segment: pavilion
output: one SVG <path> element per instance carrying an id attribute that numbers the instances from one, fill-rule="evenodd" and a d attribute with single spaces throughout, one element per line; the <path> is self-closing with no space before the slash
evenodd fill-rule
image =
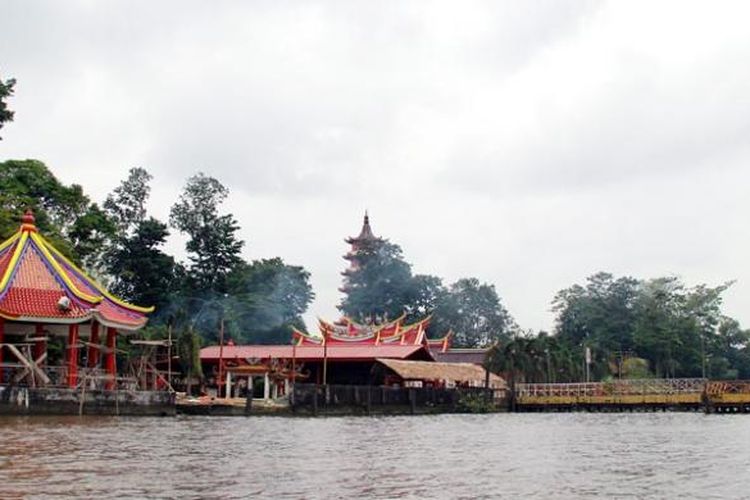
<path id="1" fill-rule="evenodd" d="M 118 335 L 131 335 L 147 323 L 147 314 L 153 311 L 153 307 L 143 307 L 132 305 L 114 296 L 55 248 L 38 231 L 32 211 L 27 211 L 17 232 L 0 245 L 0 388 L 4 385 L 36 388 L 63 387 L 75 389 L 85 381 L 88 387 L 105 391 L 117 389 L 116 342 Z"/>

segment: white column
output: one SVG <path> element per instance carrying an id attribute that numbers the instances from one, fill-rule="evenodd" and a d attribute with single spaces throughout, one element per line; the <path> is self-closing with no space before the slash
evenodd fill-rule
<path id="1" fill-rule="evenodd" d="M 264 400 L 268 400 L 270 395 L 269 376 L 267 371 L 264 375 Z"/>
<path id="2" fill-rule="evenodd" d="M 232 381 L 231 372 L 227 371 L 226 376 L 225 398 L 231 398 L 232 396 Z"/>
<path id="3" fill-rule="evenodd" d="M 247 389 L 249 392 L 251 399 L 253 396 L 253 377 L 250 375 L 249 374 L 247 381 Z"/>
<path id="4" fill-rule="evenodd" d="M 289 379 L 287 378 L 288 379 L 284 379 L 284 392 L 285 396 L 289 397 Z"/>

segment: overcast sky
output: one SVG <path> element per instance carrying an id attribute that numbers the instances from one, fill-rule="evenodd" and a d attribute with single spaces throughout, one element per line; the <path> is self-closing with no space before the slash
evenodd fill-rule
<path id="1" fill-rule="evenodd" d="M 549 304 L 555 292 L 601 270 L 638 277 L 678 275 L 689 284 L 738 281 L 726 296 L 726 312 L 750 327 L 750 35 L 748 2 L 625 1 L 405 2 L 49 1 L 3 0 L 0 10 L 0 77 L 19 80 L 11 104 L 17 119 L 1 130 L 0 157 L 42 159 L 64 183 L 80 183 L 91 197 L 101 201 L 135 165 L 155 175 L 150 211 L 164 220 L 186 177 L 200 171 L 216 177 L 232 190 L 225 208 L 239 219 L 247 259 L 277 256 L 310 270 L 316 298 L 306 318 L 335 317 L 346 248 L 343 238 L 357 233 L 368 208 L 374 232 L 401 245 L 415 272 L 439 275 L 449 282 L 469 275 L 494 284 L 509 311 L 523 328 L 548 329 L 554 326 Z M 173 238 L 169 250 L 182 255 L 182 239 Z"/>

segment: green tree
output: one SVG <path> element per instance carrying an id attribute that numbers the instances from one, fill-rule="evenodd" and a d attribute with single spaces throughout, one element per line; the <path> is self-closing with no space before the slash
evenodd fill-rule
<path id="1" fill-rule="evenodd" d="M 639 282 L 633 278 L 627 277 L 615 279 L 610 273 L 597 273 L 587 279 L 587 286 L 575 285 L 557 293 L 553 302 L 553 311 L 557 312 L 557 334 L 567 342 L 574 345 L 586 345 L 592 349 L 605 351 L 628 350 L 633 348 L 633 333 L 635 326 L 635 305 L 639 291 Z"/>
<path id="2" fill-rule="evenodd" d="M 177 342 L 177 351 L 179 356 L 182 372 L 185 376 L 187 381 L 187 394 L 192 394 L 192 386 L 195 381 L 199 381 L 203 379 L 203 374 L 200 359 L 201 338 L 190 328 L 186 328 L 179 336 Z"/>
<path id="3" fill-rule="evenodd" d="M 4 81 L 0 78 L 0 128 L 1 130 L 5 123 L 13 121 L 15 112 L 8 108 L 7 99 L 13 95 L 16 80 L 12 78 Z M 0 140 L 2 140 L 1 136 Z"/>
<path id="4" fill-rule="evenodd" d="M 291 327 L 304 328 L 304 323 L 301 316 L 307 309 L 314 296 L 309 280 L 310 274 L 304 268 L 285 264 L 281 258 L 264 259 L 237 266 L 228 277 L 228 294 L 225 311 L 229 330 L 232 338 L 241 342 L 258 343 L 288 343 L 291 338 Z"/>
<path id="5" fill-rule="evenodd" d="M 415 275 L 412 279 L 408 291 L 408 297 L 404 307 L 407 323 L 423 319 L 428 315 L 433 313 L 447 292 L 444 286 L 441 278 L 429 275 Z M 447 332 L 437 332 L 438 335 Z"/>
<path id="6" fill-rule="evenodd" d="M 167 305 L 181 285 L 184 273 L 174 259 L 161 250 L 169 233 L 166 225 L 154 218 L 147 218 L 146 206 L 150 193 L 149 181 L 153 178 L 144 168 L 132 168 L 127 178 L 107 197 L 104 207 L 118 230 L 107 253 L 107 270 L 111 278 L 111 290 L 123 298 L 134 303 L 148 306 L 152 305 L 160 309 Z M 157 314 L 157 321 L 164 316 Z"/>
<path id="7" fill-rule="evenodd" d="M 104 203 L 103 207 L 116 224 L 120 238 L 126 238 L 136 231 L 137 226 L 146 219 L 146 204 L 150 195 L 150 182 L 153 178 L 145 169 L 137 167 L 129 170 L 128 177 L 108 195 Z"/>
<path id="8" fill-rule="evenodd" d="M 345 315 L 363 322 L 373 320 L 398 317 L 407 309 L 413 289 L 413 281 L 410 264 L 405 261 L 400 246 L 383 239 L 376 239 L 356 253 L 357 265 L 354 270 L 348 273 L 345 288 L 345 297 L 339 308 Z"/>
<path id="9" fill-rule="evenodd" d="M 108 261 L 108 272 L 112 276 L 111 291 L 123 298 L 136 304 L 147 306 L 156 306 L 158 311 L 171 300 L 174 293 L 181 286 L 184 273 L 173 257 L 163 252 L 160 248 L 165 242 L 169 233 L 165 224 L 153 218 L 148 218 L 139 223 L 133 235 L 120 241 L 118 245 L 111 250 Z"/>
<path id="10" fill-rule="evenodd" d="M 191 287 L 197 291 L 214 291 L 226 294 L 226 283 L 228 274 L 242 262 L 240 255 L 244 242 L 238 239 L 236 234 L 240 227 L 232 214 L 219 215 L 219 205 L 228 197 L 228 189 L 217 180 L 202 173 L 189 178 L 179 199 L 173 206 L 170 213 L 170 224 L 178 230 L 187 234 L 189 238 L 186 248 L 191 263 L 188 274 Z"/>
<path id="11" fill-rule="evenodd" d="M 62 184 L 42 162 L 35 160 L 8 160 L 0 164 L 0 238 L 5 239 L 18 230 L 21 216 L 25 210 L 30 208 L 34 211 L 37 226 L 54 245 L 67 256 L 96 274 L 103 268 L 103 252 L 114 233 L 114 225 L 104 212 L 84 194 L 81 186 L 75 184 L 68 186 Z"/>
<path id="12" fill-rule="evenodd" d="M 438 300 L 433 319 L 434 331 L 442 332 L 453 331 L 454 337 L 453 344 L 458 347 L 486 347 L 497 341 L 507 341 L 516 328 L 515 322 L 502 304 L 493 285 L 480 282 L 477 278 L 463 278 L 452 284 L 447 291 Z"/>

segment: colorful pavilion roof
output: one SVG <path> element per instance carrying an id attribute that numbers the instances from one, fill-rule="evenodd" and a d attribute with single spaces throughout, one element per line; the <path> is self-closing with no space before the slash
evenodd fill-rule
<path id="1" fill-rule="evenodd" d="M 404 345 L 419 346 L 424 345 L 437 350 L 447 350 L 450 346 L 452 332 L 439 339 L 427 339 L 426 332 L 431 316 L 410 324 L 404 324 L 405 315 L 401 315 L 398 319 L 377 325 L 367 325 L 357 323 L 350 319 L 345 317 L 337 323 L 330 323 L 319 319 L 320 336 L 313 336 L 293 328 L 293 343 L 299 346 L 355 346 Z"/>
<path id="2" fill-rule="evenodd" d="M 20 230 L 0 245 L 0 316 L 8 320 L 42 323 L 80 323 L 95 319 L 101 324 L 123 330 L 137 330 L 147 323 L 147 315 L 154 307 L 141 307 L 130 304 L 114 296 L 64 256 L 39 233 L 34 223 L 33 214 L 28 210 L 23 217 Z"/>

